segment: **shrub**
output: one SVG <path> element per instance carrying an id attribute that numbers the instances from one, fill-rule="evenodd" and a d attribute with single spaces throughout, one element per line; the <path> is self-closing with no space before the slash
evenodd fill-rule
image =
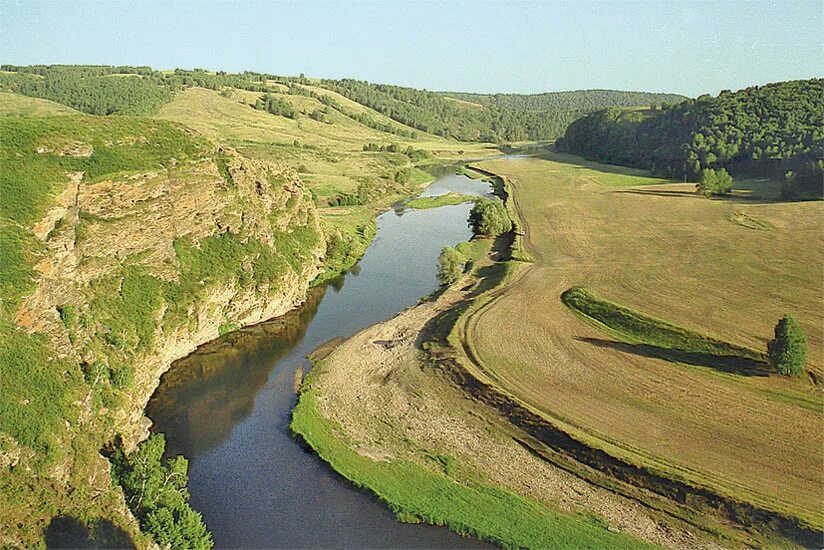
<path id="1" fill-rule="evenodd" d="M 149 533 L 157 544 L 174 548 L 209 549 L 213 546 L 212 537 L 202 520 L 201 515 L 193 510 L 188 503 L 189 495 L 186 487 L 188 480 L 187 472 L 188 466 L 186 459 L 180 456 L 164 461 L 165 440 L 162 434 L 154 434 L 140 445 L 134 453 L 126 455 L 119 448 L 112 459 L 112 473 L 114 480 L 122 486 L 128 505 L 139 521 L 142 529 Z"/>
<path id="2" fill-rule="evenodd" d="M 483 197 L 476 199 L 475 204 L 470 212 L 468 222 L 473 231 L 476 235 L 497 236 L 511 230 L 512 225 L 502 201 L 498 198 L 488 198 Z"/>
<path id="3" fill-rule="evenodd" d="M 718 170 L 708 169 L 702 170 L 700 182 L 697 185 L 697 190 L 705 196 L 718 195 L 722 195 L 728 193 L 732 188 L 733 180 L 726 170 L 722 168 Z"/>
<path id="4" fill-rule="evenodd" d="M 768 344 L 768 351 L 771 363 L 776 372 L 785 375 L 798 375 L 802 373 L 807 354 L 807 337 L 795 319 L 790 315 L 785 315 L 777 324 L 774 331 L 775 337 Z"/>
<path id="5" fill-rule="evenodd" d="M 465 262 L 464 258 L 458 251 L 451 247 L 447 246 L 442 249 L 437 261 L 437 276 L 439 281 L 442 286 L 447 286 L 455 282 L 462 275 Z"/>

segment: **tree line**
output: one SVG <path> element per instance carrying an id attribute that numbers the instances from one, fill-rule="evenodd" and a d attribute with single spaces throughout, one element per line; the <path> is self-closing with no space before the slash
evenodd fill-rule
<path id="1" fill-rule="evenodd" d="M 43 65 L 27 66 L 1 65 L 0 89 L 58 102 L 90 114 L 101 115 L 123 114 L 132 115 L 147 115 L 155 112 L 181 90 L 194 86 L 219 91 L 235 88 L 273 96 L 277 94 L 301 95 L 315 98 L 326 106 L 370 128 L 404 137 L 415 138 L 418 131 L 460 140 L 496 143 L 529 140 L 550 140 L 561 136 L 569 124 L 592 109 L 606 105 L 633 105 L 680 98 L 676 96 L 630 92 L 593 91 L 527 95 L 505 94 L 486 96 L 471 94 L 444 94 L 404 87 L 369 83 L 350 79 L 313 81 L 313 85 L 332 91 L 383 114 L 394 122 L 380 120 L 368 113 L 345 106 L 329 94 L 319 93 L 307 85 L 311 82 L 303 77 L 291 77 L 247 71 L 242 73 L 213 72 L 202 69 L 176 69 L 172 71 L 156 71 L 148 67 L 69 65 Z M 277 101 L 264 97 L 256 107 L 271 112 L 270 108 L 288 117 L 289 110 Z M 319 111 L 311 115 L 315 120 L 328 121 L 327 113 Z M 478 101 L 475 105 L 459 100 L 463 97 Z"/>
<path id="2" fill-rule="evenodd" d="M 509 108 L 517 110 L 534 111 L 567 111 L 588 112 L 612 106 L 621 107 L 636 107 L 679 103 L 689 98 L 678 94 L 640 92 L 596 89 L 586 90 L 541 93 L 535 94 L 485 94 L 450 92 L 444 92 L 444 96 L 481 105 L 491 105 L 500 108 Z"/>
<path id="3" fill-rule="evenodd" d="M 568 124 L 584 113 L 573 111 L 549 110 L 535 112 L 511 107 L 501 107 L 494 105 L 468 105 L 440 93 L 391 85 L 377 84 L 350 79 L 337 80 L 322 80 L 320 85 L 347 98 L 370 108 L 400 123 L 427 133 L 465 141 L 496 142 L 553 139 L 561 135 Z"/>
<path id="4" fill-rule="evenodd" d="M 769 177 L 781 181 L 783 194 L 821 194 L 824 166 L 824 78 L 770 84 L 747 88 L 738 92 L 722 91 L 716 98 L 707 95 L 672 106 L 643 110 L 604 109 L 585 116 L 571 124 L 556 145 L 561 150 L 604 162 L 650 169 L 654 173 L 679 179 L 698 179 L 705 169 L 722 170 L 736 176 Z"/>

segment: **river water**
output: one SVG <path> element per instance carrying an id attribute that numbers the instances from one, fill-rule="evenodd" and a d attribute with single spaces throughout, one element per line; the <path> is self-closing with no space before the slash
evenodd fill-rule
<path id="1" fill-rule="evenodd" d="M 288 426 L 295 400 L 296 371 L 310 369 L 306 355 L 333 337 L 347 337 L 363 328 L 392 317 L 436 289 L 435 262 L 442 247 L 468 240 L 472 234 L 466 224 L 470 203 L 419 211 L 391 210 L 378 217 L 376 238 L 360 262 L 346 275 L 312 291 L 305 305 L 281 318 L 232 333 L 199 348 L 194 354 L 173 364 L 146 408 L 157 432 L 165 433 L 169 454 L 182 454 L 189 459 L 189 488 L 192 506 L 201 512 L 219 548 L 311 548 L 324 547 L 347 548 L 475 548 L 483 546 L 480 542 L 460 537 L 439 526 L 400 524 L 389 510 L 367 493 L 353 487 L 291 437 Z M 422 194 L 435 195 L 452 191 L 475 195 L 489 195 L 490 185 L 451 173 L 438 178 Z"/>

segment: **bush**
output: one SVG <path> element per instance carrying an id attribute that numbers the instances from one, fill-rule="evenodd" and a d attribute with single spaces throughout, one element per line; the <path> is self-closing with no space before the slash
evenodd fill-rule
<path id="1" fill-rule="evenodd" d="M 785 315 L 777 324 L 774 331 L 775 337 L 768 344 L 768 351 L 771 363 L 776 372 L 785 375 L 798 375 L 802 373 L 807 354 L 807 337 L 795 319 L 789 315 Z"/>
<path id="2" fill-rule="evenodd" d="M 451 247 L 447 246 L 442 249 L 437 261 L 437 276 L 439 281 L 442 286 L 447 286 L 458 280 L 463 272 L 465 261 L 464 257 L 456 250 Z"/>
<path id="3" fill-rule="evenodd" d="M 502 201 L 498 198 L 488 198 L 482 197 L 475 200 L 475 204 L 470 212 L 468 222 L 473 231 L 476 235 L 495 236 L 511 231 L 512 225 Z"/>
<path id="4" fill-rule="evenodd" d="M 710 169 L 702 169 L 700 182 L 697 185 L 697 190 L 705 196 L 718 195 L 722 195 L 728 193 L 732 188 L 733 182 L 732 178 L 724 168 L 718 170 Z"/>
<path id="5" fill-rule="evenodd" d="M 141 444 L 133 454 L 126 455 L 119 449 L 112 459 L 112 476 L 122 486 L 129 507 L 138 519 L 143 530 L 151 535 L 154 541 L 162 547 L 168 545 L 173 549 L 181 548 L 194 549 L 210 549 L 213 545 L 212 537 L 202 520 L 201 515 L 193 510 L 188 503 L 189 496 L 186 487 L 188 480 L 187 472 L 188 466 L 186 459 L 180 456 L 170 460 L 163 460 L 166 439 L 160 434 L 155 434 Z"/>

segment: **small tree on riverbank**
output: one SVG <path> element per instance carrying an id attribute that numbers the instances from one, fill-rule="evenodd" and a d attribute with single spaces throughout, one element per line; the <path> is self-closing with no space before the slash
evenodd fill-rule
<path id="1" fill-rule="evenodd" d="M 476 199 L 473 207 L 470 212 L 468 222 L 473 231 L 476 235 L 491 236 L 497 236 L 511 230 L 511 223 L 503 203 L 498 197 L 491 198 L 481 197 Z"/>
<path id="2" fill-rule="evenodd" d="M 768 343 L 768 351 L 771 363 L 776 372 L 785 375 L 798 375 L 802 373 L 807 354 L 807 337 L 795 319 L 789 315 L 785 315 L 778 323 L 775 328 L 775 338 Z"/>
<path id="3" fill-rule="evenodd" d="M 698 191 L 705 196 L 728 194 L 732 188 L 733 180 L 727 171 L 723 168 L 716 170 L 710 168 L 702 170 L 700 181 L 697 185 Z"/>
<path id="4" fill-rule="evenodd" d="M 437 276 L 439 281 L 442 286 L 447 286 L 457 281 L 463 273 L 465 261 L 464 257 L 454 248 L 447 246 L 442 249 L 437 261 Z"/>

